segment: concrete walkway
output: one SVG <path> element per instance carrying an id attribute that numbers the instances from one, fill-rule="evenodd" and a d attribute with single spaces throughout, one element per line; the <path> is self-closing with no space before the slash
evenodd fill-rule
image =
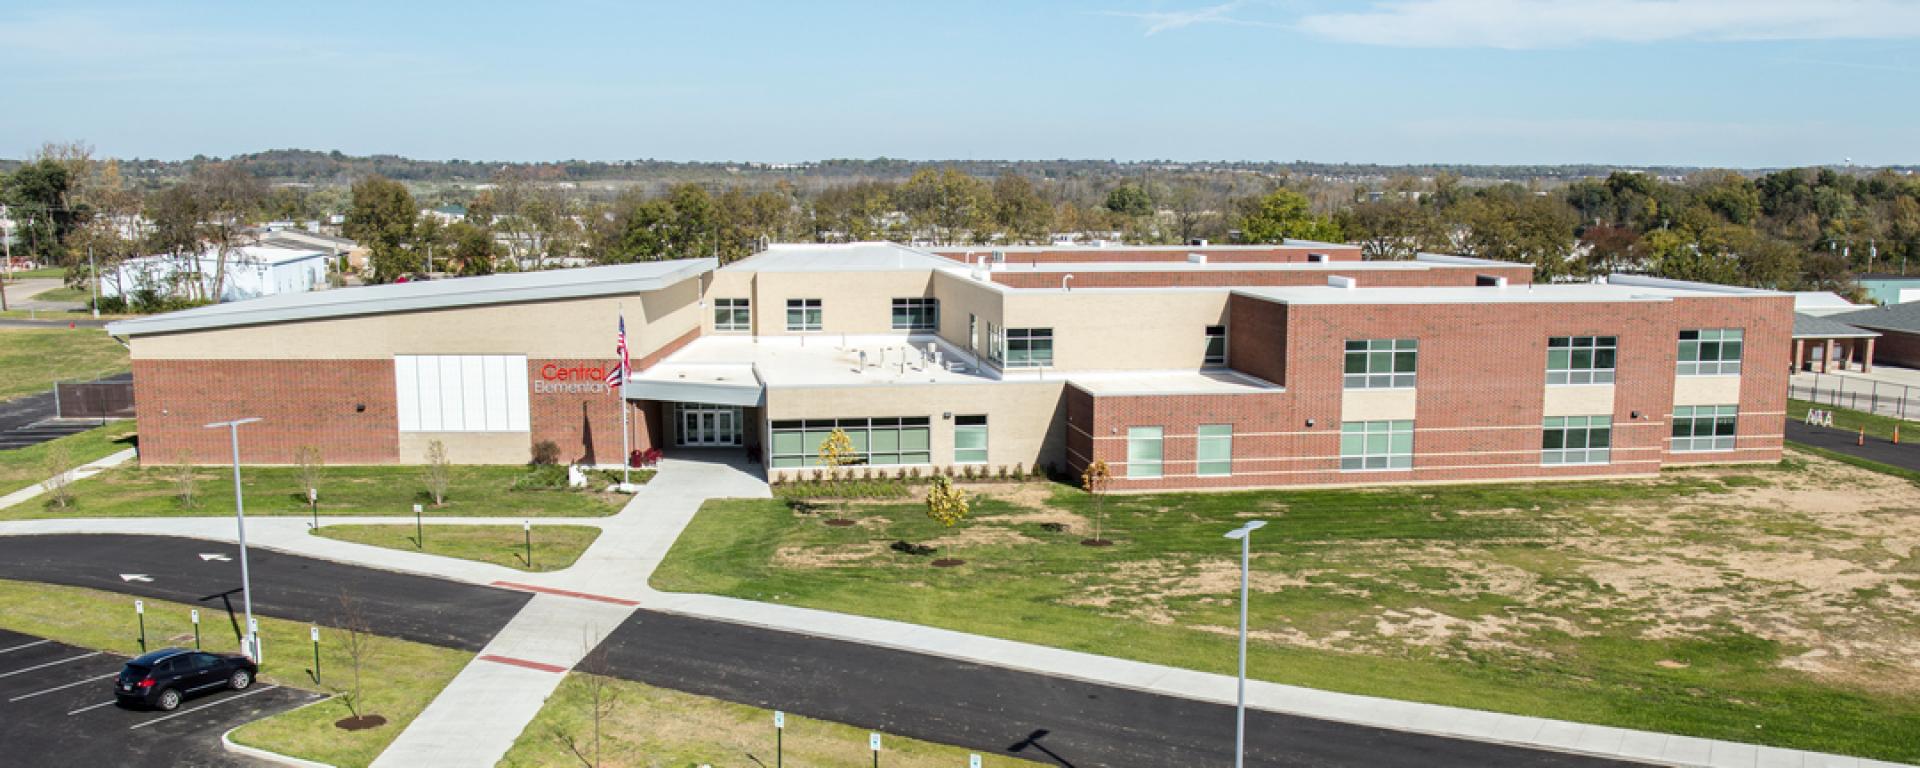
<path id="1" fill-rule="evenodd" d="M 707 595 L 657 592 L 646 581 L 706 498 L 767 497 L 767 488 L 748 467 L 715 461 L 668 459 L 659 473 L 616 517 L 544 521 L 601 526 L 604 533 L 573 567 L 556 573 L 528 574 L 497 566 L 333 541 L 304 534 L 305 521 L 294 517 L 249 519 L 249 542 L 314 557 L 537 592 L 530 603 L 394 743 L 374 765 L 495 765 L 572 666 L 640 603 L 649 609 L 801 633 L 1210 702 L 1233 703 L 1235 678 L 886 620 Z M 1259 709 L 1403 731 L 1678 766 L 1881 768 L 1894 763 L 1361 696 L 1250 680 L 1248 704 Z M 231 518 L 13 521 L 0 523 L 0 535 L 83 532 L 143 533 L 233 540 Z M 429 519 L 429 523 L 512 522 L 503 519 Z M 404 518 L 356 518 L 352 522 L 404 522 Z"/>
<path id="2" fill-rule="evenodd" d="M 100 459 L 84 464 L 64 474 L 69 483 L 90 477 L 108 469 L 131 460 L 137 454 L 134 449 L 129 448 Z M 45 494 L 45 482 L 0 496 L 0 509 L 4 509 L 23 503 Z"/>

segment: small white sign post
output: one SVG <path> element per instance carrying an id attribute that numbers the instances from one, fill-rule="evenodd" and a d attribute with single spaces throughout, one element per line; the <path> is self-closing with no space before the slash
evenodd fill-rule
<path id="1" fill-rule="evenodd" d="M 870 732 L 869 740 L 870 750 L 872 751 L 874 768 L 878 768 L 879 764 L 879 756 L 881 749 L 881 735 L 877 732 Z"/>
<path id="2" fill-rule="evenodd" d="M 147 650 L 147 645 L 146 634 L 144 626 L 144 604 L 142 600 L 135 600 L 135 604 L 136 614 L 139 625 L 139 645 L 143 655 Z"/>
<path id="3" fill-rule="evenodd" d="M 198 609 L 191 609 L 190 614 L 191 622 L 193 626 L 196 650 L 201 649 L 200 616 Z"/>

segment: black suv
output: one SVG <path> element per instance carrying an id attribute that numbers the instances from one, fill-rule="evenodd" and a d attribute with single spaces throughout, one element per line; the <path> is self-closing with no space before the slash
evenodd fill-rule
<path id="1" fill-rule="evenodd" d="M 175 710 L 186 696 L 224 687 L 236 690 L 244 689 L 251 685 L 258 671 L 255 663 L 243 656 L 211 653 L 175 648 L 151 652 L 129 661 L 114 683 L 115 696 L 123 703 L 139 704 L 167 711 Z"/>

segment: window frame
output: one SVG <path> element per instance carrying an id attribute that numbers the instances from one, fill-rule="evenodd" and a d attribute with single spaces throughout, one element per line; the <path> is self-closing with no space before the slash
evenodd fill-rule
<path id="1" fill-rule="evenodd" d="M 1340 457 L 1340 472 L 1406 471 L 1413 468 L 1415 426 L 1413 420 L 1370 420 L 1341 422 Z M 1374 451 L 1375 436 L 1384 440 L 1385 451 Z M 1404 450 L 1397 450 L 1394 444 L 1396 437 L 1404 437 Z M 1359 451 L 1349 451 L 1357 438 Z"/>
<path id="2" fill-rule="evenodd" d="M 1226 365 L 1228 360 L 1228 331 L 1226 325 L 1209 325 L 1205 327 L 1204 334 L 1206 344 L 1203 350 L 1203 366 L 1213 365 L 1218 366 Z M 1216 338 L 1218 346 L 1217 353 L 1215 349 Z"/>
<path id="3" fill-rule="evenodd" d="M 714 303 L 714 328 L 716 332 L 750 332 L 752 328 L 752 311 L 750 298 L 715 298 Z M 721 320 L 722 312 L 729 318 L 724 324 Z"/>
<path id="4" fill-rule="evenodd" d="M 1675 406 L 1669 433 L 1669 451 L 1676 453 L 1699 453 L 1732 451 L 1736 448 L 1738 432 L 1738 404 L 1722 405 Z M 1684 420 L 1687 434 L 1679 434 Z"/>
<path id="5" fill-rule="evenodd" d="M 1165 451 L 1165 428 L 1160 426 L 1128 427 L 1127 438 L 1127 456 L 1125 478 L 1130 479 L 1158 479 L 1164 477 Z M 1136 443 L 1143 445 L 1151 443 L 1157 455 L 1150 461 L 1135 456 L 1144 456 L 1144 453 L 1136 454 Z M 1145 467 L 1151 467 L 1151 475 L 1141 471 Z M 1151 437 L 1146 436 L 1146 432 L 1152 432 Z"/>
<path id="6" fill-rule="evenodd" d="M 1043 328 L 1007 328 L 1002 330 L 1002 341 L 1005 351 L 1001 358 L 1003 366 L 1007 368 L 1046 368 L 1054 366 L 1054 343 L 1053 330 L 1050 326 Z M 1045 360 L 1036 359 L 1036 350 L 1045 349 Z M 1019 346 L 1021 353 L 1017 359 L 1015 354 L 1016 342 Z"/>
<path id="7" fill-rule="evenodd" d="M 1416 389 L 1419 346 L 1418 338 L 1386 338 L 1382 339 L 1350 339 L 1345 341 L 1342 374 L 1343 389 Z M 1411 359 L 1411 364 L 1403 371 L 1400 366 L 1405 359 Z M 1375 365 L 1385 361 L 1385 370 L 1374 370 Z M 1356 355 L 1360 363 L 1359 370 L 1355 370 Z"/>
<path id="8" fill-rule="evenodd" d="M 1548 339 L 1546 370 L 1546 382 L 1548 386 L 1575 386 L 1614 383 L 1617 375 L 1618 353 L 1618 336 L 1555 336 Z M 1585 357 L 1585 366 L 1580 364 L 1583 353 Z"/>
<path id="9" fill-rule="evenodd" d="M 1543 422 L 1541 464 L 1545 466 L 1606 465 L 1611 463 L 1611 432 L 1613 427 L 1611 415 L 1545 417 Z M 1599 434 L 1598 446 L 1595 438 Z M 1571 439 L 1577 434 L 1578 440 Z"/>
<path id="10" fill-rule="evenodd" d="M 890 325 L 892 330 L 915 332 L 936 332 L 939 326 L 939 300 L 935 297 L 896 297 L 891 300 Z"/>
<path id="11" fill-rule="evenodd" d="M 1707 329 L 1690 329 L 1680 331 L 1676 356 L 1676 376 L 1710 376 L 1741 375 L 1744 353 L 1744 328 L 1711 328 Z M 1711 347 L 1714 357 L 1708 361 L 1705 354 Z M 1733 351 L 1728 355 L 1729 345 Z"/>
<path id="12" fill-rule="evenodd" d="M 871 418 L 780 420 L 769 422 L 767 452 L 768 467 L 774 469 L 815 469 L 823 467 L 818 455 L 820 441 L 837 428 L 847 432 L 856 452 L 856 460 L 846 466 L 932 466 L 931 421 L 930 417 L 875 417 Z M 782 445 L 793 435 L 799 435 L 799 450 L 783 450 Z M 906 439 L 916 431 L 924 434 L 924 439 L 915 443 Z M 890 433 L 890 440 L 883 437 Z"/>
<path id="13" fill-rule="evenodd" d="M 1203 424 L 1196 427 L 1195 477 L 1218 477 L 1231 476 L 1233 472 L 1233 424 Z M 1210 444 L 1224 447 L 1224 455 L 1208 459 L 1206 447 Z M 1209 464 L 1217 467 L 1219 471 L 1209 471 Z"/>
<path id="14" fill-rule="evenodd" d="M 990 433 L 988 416 L 983 414 L 976 415 L 954 415 L 953 444 L 954 464 L 989 464 Z M 962 435 L 979 435 L 979 448 L 963 448 L 961 444 Z"/>
<path id="15" fill-rule="evenodd" d="M 788 298 L 786 302 L 786 331 L 791 332 L 821 332 L 824 326 L 824 308 L 822 299 L 814 298 Z M 796 312 L 798 312 L 799 323 L 796 325 Z"/>

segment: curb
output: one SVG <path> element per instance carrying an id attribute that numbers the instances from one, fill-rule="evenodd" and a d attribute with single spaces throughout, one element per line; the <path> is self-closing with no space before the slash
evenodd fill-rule
<path id="1" fill-rule="evenodd" d="M 233 732 L 247 725 L 243 724 L 227 730 L 221 734 L 221 746 L 227 752 L 253 758 L 280 765 L 296 768 L 336 768 L 330 764 L 285 755 L 267 750 L 240 744 L 231 739 Z M 295 711 L 330 701 L 332 697 L 326 697 L 287 711 Z"/>

